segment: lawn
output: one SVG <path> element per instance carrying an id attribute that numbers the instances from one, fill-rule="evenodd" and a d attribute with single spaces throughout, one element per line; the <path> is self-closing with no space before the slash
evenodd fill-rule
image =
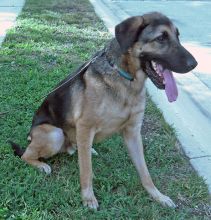
<path id="1" fill-rule="evenodd" d="M 137 174 L 128 156 L 121 137 L 116 135 L 95 146 L 100 156 L 93 156 L 94 182 L 94 189 L 100 204 L 100 211 L 92 211 L 82 207 L 80 193 L 77 154 L 71 156 L 64 154 L 57 155 L 48 161 L 54 171 L 48 176 L 29 166 L 13 155 L 12 151 L 7 142 L 10 138 L 23 146 L 27 145 L 26 136 L 29 129 L 34 112 L 40 104 L 44 96 L 61 80 L 73 71 L 104 45 L 107 40 L 111 38 L 106 28 L 96 15 L 88 0 L 26 0 L 26 5 L 18 19 L 17 26 L 9 32 L 0 50 L 0 158 L 1 162 L 0 169 L 0 219 L 46 220 L 55 219 L 154 219 L 210 219 L 211 215 L 210 200 L 207 188 L 203 181 L 194 171 L 180 149 L 180 145 L 176 139 L 173 129 L 166 124 L 161 114 L 148 97 L 143 130 L 143 139 L 147 164 L 155 184 L 164 193 L 171 197 L 178 205 L 177 209 L 164 208 L 150 198 L 141 185 Z"/>

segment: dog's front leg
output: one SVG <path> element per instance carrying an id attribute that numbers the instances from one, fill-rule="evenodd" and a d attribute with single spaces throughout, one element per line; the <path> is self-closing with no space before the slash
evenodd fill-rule
<path id="1" fill-rule="evenodd" d="M 152 180 L 150 175 L 145 161 L 143 148 L 142 139 L 140 133 L 140 128 L 127 127 L 123 132 L 124 139 L 128 149 L 130 155 L 139 175 L 141 179 L 142 184 L 147 191 L 155 200 L 159 202 L 165 206 L 173 207 L 177 207 L 169 197 L 162 194 L 155 186 Z"/>
<path id="2" fill-rule="evenodd" d="M 89 128 L 84 125 L 80 124 L 78 124 L 76 130 L 77 128 L 76 140 L 77 138 L 78 156 L 80 172 L 80 177 L 81 191 L 83 203 L 83 205 L 93 209 L 97 209 L 98 205 L 98 203 L 96 199 L 93 191 L 92 178 L 92 169 L 91 152 L 91 148 L 93 141 L 95 133 L 94 130 Z"/>

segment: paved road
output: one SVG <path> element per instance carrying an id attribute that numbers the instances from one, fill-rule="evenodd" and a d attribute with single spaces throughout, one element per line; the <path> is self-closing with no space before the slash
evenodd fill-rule
<path id="1" fill-rule="evenodd" d="M 199 64 L 195 70 L 185 75 L 174 74 L 176 79 L 179 91 L 179 97 L 177 101 L 170 104 L 166 99 L 164 92 L 159 90 L 149 81 L 147 83 L 147 88 L 153 100 L 161 110 L 167 122 L 175 128 L 178 138 L 186 154 L 194 168 L 198 171 L 199 175 L 203 176 L 208 185 L 210 193 L 211 191 L 211 64 L 211 37 L 211 1 L 155 1 L 142 1 L 118 0 L 114 1 L 108 0 L 89 0 L 94 6 L 98 15 L 100 16 L 112 34 L 116 24 L 128 17 L 134 15 L 139 15 L 151 11 L 159 11 L 170 17 L 178 27 L 181 33 L 181 40 L 186 48 L 195 56 Z"/>

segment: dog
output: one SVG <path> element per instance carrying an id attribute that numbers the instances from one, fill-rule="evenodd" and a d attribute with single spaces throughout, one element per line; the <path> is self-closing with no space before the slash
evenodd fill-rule
<path id="1" fill-rule="evenodd" d="M 148 76 L 158 89 L 165 89 L 167 99 L 171 102 L 176 101 L 178 94 L 177 87 L 172 72 L 183 73 L 189 72 L 197 66 L 197 62 L 193 56 L 180 44 L 179 37 L 179 31 L 169 18 L 162 14 L 157 12 L 153 12 L 138 16 L 131 17 L 123 21 L 115 27 L 115 36 L 89 63 L 85 63 L 75 74 L 73 78 L 71 75 L 61 82 L 55 90 L 47 96 L 34 115 L 29 135 L 30 142 L 25 151 L 18 145 L 12 142 L 13 147 L 16 155 L 20 156 L 25 162 L 38 168 L 49 174 L 52 168 L 47 164 L 39 160 L 39 158 L 48 158 L 60 152 L 67 152 L 72 155 L 77 145 L 80 176 L 81 193 L 83 205 L 93 209 L 98 209 L 98 202 L 93 192 L 91 152 L 93 142 L 97 142 L 109 136 L 114 133 L 119 132 L 123 137 L 133 162 L 140 177 L 142 184 L 146 190 L 155 200 L 168 207 L 177 207 L 171 199 L 160 192 L 155 186 L 150 176 L 144 157 L 144 153 L 141 135 L 141 128 L 144 115 L 145 103 L 145 82 Z"/>

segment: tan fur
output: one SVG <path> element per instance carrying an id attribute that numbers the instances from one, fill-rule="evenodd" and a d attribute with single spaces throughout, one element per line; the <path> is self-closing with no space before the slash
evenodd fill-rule
<path id="1" fill-rule="evenodd" d="M 143 52 L 162 53 L 159 45 L 152 40 L 146 41 L 138 40 L 134 43 L 139 27 L 144 28 L 144 25 L 149 24 L 153 18 L 167 20 L 167 24 L 171 21 L 159 13 L 151 13 L 143 17 L 139 16 L 130 18 L 116 26 L 116 38 L 110 44 L 105 55 L 101 58 L 97 59 L 82 75 L 69 86 L 65 87 L 54 94 L 48 96 L 36 113 L 33 120 L 33 124 L 29 138 L 31 141 L 22 157 L 26 162 L 48 173 L 52 172 L 49 165 L 40 161 L 39 158 L 47 158 L 61 152 L 67 152 L 71 155 L 75 150 L 75 145 L 77 145 L 80 171 L 80 179 L 83 204 L 88 207 L 96 209 L 99 206 L 94 194 L 92 180 L 93 175 L 92 170 L 91 154 L 93 142 L 99 141 L 117 132 L 122 134 L 133 162 L 137 170 L 144 187 L 153 198 L 165 206 L 176 207 L 170 198 L 160 193 L 153 183 L 146 165 L 142 141 L 140 133 L 144 114 L 145 104 L 145 89 L 144 85 L 147 76 L 142 68 L 141 57 Z M 154 30 L 154 36 L 159 35 L 161 31 L 167 31 L 172 39 L 176 41 L 177 39 L 174 26 L 170 25 L 160 25 L 159 28 Z M 134 80 L 130 81 L 120 76 L 116 70 L 116 66 L 120 67 L 132 75 Z M 110 66 L 109 61 L 114 61 L 114 67 Z M 58 127 L 51 125 L 58 123 Z M 58 113 L 61 107 L 64 110 Z M 49 119 L 49 124 L 44 121 Z M 148 30 L 148 36 L 152 32 Z M 59 99 L 59 104 L 55 101 Z"/>
<path id="2" fill-rule="evenodd" d="M 134 75 L 134 82 L 126 82 L 126 85 L 119 82 L 114 82 L 112 78 L 105 77 L 101 82 L 91 76 L 91 72 L 87 71 L 84 76 L 86 86 L 86 90 L 78 96 L 76 102 L 74 105 L 74 114 L 70 113 L 70 119 L 66 119 L 75 127 L 67 127 L 66 132 L 68 135 L 69 142 L 77 144 L 79 160 L 81 188 L 83 203 L 91 208 L 98 208 L 98 203 L 94 195 L 92 184 L 91 146 L 94 141 L 99 141 L 117 132 L 127 133 L 128 128 L 135 127 L 137 135 L 140 135 L 141 126 L 143 118 L 145 105 L 145 93 L 144 84 L 146 77 L 145 73 L 140 68 L 140 64 L 137 59 L 129 56 L 123 56 L 122 66 L 128 68 L 128 71 Z M 60 150 L 65 148 L 64 146 L 57 150 L 52 150 L 52 144 L 48 137 L 49 133 L 56 127 L 49 125 L 42 125 L 32 129 L 32 140 L 22 158 L 24 160 L 30 164 L 50 173 L 50 170 L 47 164 L 38 161 L 38 158 L 52 156 L 59 152 Z M 154 191 L 158 191 L 153 184 L 146 166 L 145 162 L 137 165 L 144 186 L 151 195 Z M 114 102 L 109 93 L 105 91 L 105 83 L 111 87 L 114 91 L 118 91 L 118 101 Z M 143 146 L 139 145 L 141 148 L 141 152 L 139 153 L 140 159 L 143 158 Z M 132 137 L 125 135 L 126 141 Z M 111 112 L 110 106 L 112 106 L 112 110 Z M 157 198 L 157 194 L 153 197 Z"/>

